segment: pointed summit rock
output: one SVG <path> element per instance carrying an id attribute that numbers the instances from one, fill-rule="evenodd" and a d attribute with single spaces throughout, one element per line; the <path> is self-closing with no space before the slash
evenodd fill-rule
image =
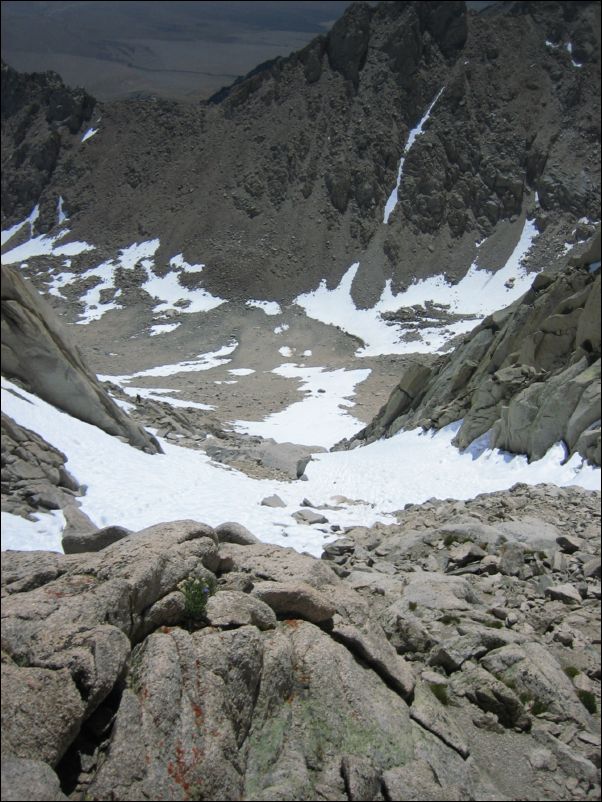
<path id="1" fill-rule="evenodd" d="M 160 453 L 161 449 L 156 439 L 131 420 L 113 401 L 86 365 L 79 351 L 49 305 L 15 269 L 3 267 L 1 298 L 2 373 L 9 378 L 18 379 L 33 393 L 49 403 L 79 419 L 97 426 L 112 435 L 121 436 L 132 445 L 149 453 Z"/>

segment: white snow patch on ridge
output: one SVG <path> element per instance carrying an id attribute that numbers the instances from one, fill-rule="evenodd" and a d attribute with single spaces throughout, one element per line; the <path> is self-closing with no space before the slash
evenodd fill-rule
<path id="1" fill-rule="evenodd" d="M 178 328 L 182 324 L 178 323 L 167 323 L 165 324 L 155 324 L 151 327 L 150 332 L 150 336 L 157 336 L 161 334 L 168 333 Z"/>
<path id="2" fill-rule="evenodd" d="M 372 309 L 357 309 L 351 296 L 351 287 L 360 263 L 354 263 L 344 275 L 336 288 L 329 290 L 324 279 L 316 290 L 298 296 L 294 301 L 304 309 L 307 315 L 324 323 L 338 326 L 345 331 L 362 339 L 366 345 L 357 351 L 357 356 L 370 356 L 392 353 L 422 353 L 438 351 L 451 337 L 470 331 L 479 321 L 472 319 L 463 320 L 438 328 L 417 329 L 420 339 L 404 340 L 404 328 L 399 324 L 389 324 L 382 318 L 381 313 L 421 304 L 428 301 L 449 306 L 448 312 L 463 315 L 477 315 L 481 318 L 508 305 L 525 293 L 531 285 L 533 278 L 521 265 L 538 232 L 533 220 L 526 220 L 519 241 L 505 265 L 495 273 L 479 268 L 474 262 L 465 277 L 455 285 L 449 284 L 442 275 L 415 282 L 406 290 L 394 295 L 391 289 L 391 280 L 387 282 L 380 299 Z M 509 279 L 515 279 L 511 287 L 505 286 Z"/>
<path id="3" fill-rule="evenodd" d="M 141 287 L 158 301 L 154 308 L 157 313 L 175 309 L 180 313 L 207 312 L 226 302 L 201 288 L 188 289 L 180 284 L 178 278 L 179 274 L 194 274 L 202 272 L 204 265 L 186 263 L 181 253 L 171 258 L 170 264 L 174 271 L 162 277 L 154 273 L 154 257 L 160 245 L 159 238 L 138 243 L 134 243 L 120 250 L 118 256 L 88 269 L 81 273 L 59 272 L 49 275 L 49 293 L 62 298 L 61 288 L 76 285 L 93 277 L 99 278 L 98 283 L 87 291 L 81 299 L 84 307 L 77 324 L 86 325 L 101 318 L 108 311 L 122 308 L 114 301 L 122 292 L 116 291 L 112 299 L 101 303 L 101 292 L 115 289 L 115 271 L 119 268 L 130 271 L 139 265 L 146 271 L 147 279 Z M 62 245 L 56 244 L 69 233 L 69 229 L 62 229 L 55 236 L 40 235 L 32 238 L 2 255 L 2 264 L 23 263 L 34 257 L 44 255 L 53 257 L 70 256 L 93 250 L 94 246 L 84 242 L 75 242 Z M 37 216 L 37 206 L 28 219 L 3 233 L 3 242 L 7 241 L 29 221 L 31 228 Z M 61 206 L 58 214 L 63 214 Z"/>
<path id="4" fill-rule="evenodd" d="M 385 206 L 383 223 L 388 224 L 390 216 L 398 202 L 398 194 L 403 174 L 405 159 L 409 151 L 414 144 L 417 137 L 423 133 L 424 126 L 428 120 L 434 107 L 444 90 L 444 86 L 437 94 L 417 126 L 411 130 L 407 141 L 399 164 L 396 185 L 388 199 Z"/>
<path id="5" fill-rule="evenodd" d="M 70 256 L 93 250 L 95 246 L 85 242 L 78 241 L 60 245 L 56 244 L 69 233 L 69 229 L 63 229 L 53 236 L 49 236 L 44 234 L 36 236 L 1 255 L 1 261 L 2 265 L 21 264 L 32 258 L 39 256 Z M 6 237 L 5 241 L 8 242 L 16 232 L 22 228 L 25 223 L 31 221 L 29 219 L 3 233 Z M 29 222 L 32 227 L 33 222 Z"/>
<path id="6" fill-rule="evenodd" d="M 36 205 L 33 209 L 29 216 L 22 221 L 1 232 L 1 245 L 3 246 L 19 231 L 27 224 L 29 224 L 30 230 L 30 237 L 32 237 L 34 225 L 39 216 L 39 205 Z"/>
<path id="7" fill-rule="evenodd" d="M 82 143 L 87 141 L 97 133 L 99 129 L 97 128 L 89 128 L 84 134 L 81 139 Z"/>
<path id="8" fill-rule="evenodd" d="M 198 354 L 195 358 L 178 363 L 167 364 L 139 371 L 132 374 L 120 376 L 98 375 L 99 381 L 108 381 L 120 384 L 129 384 L 133 378 L 144 377 L 153 377 L 168 376 L 188 372 L 204 371 L 231 361 L 227 358 L 223 358 L 234 352 L 238 346 L 238 342 L 234 340 L 228 344 L 213 352 Z"/>
<path id="9" fill-rule="evenodd" d="M 216 407 L 198 402 L 175 398 L 168 394 L 180 392 L 172 388 L 167 389 L 147 388 L 132 386 L 132 381 L 136 378 L 159 377 L 169 376 L 182 373 L 205 371 L 230 362 L 230 358 L 224 358 L 233 352 L 238 346 L 238 342 L 234 340 L 216 351 L 198 355 L 196 358 L 178 363 L 162 365 L 127 375 L 97 375 L 98 381 L 106 381 L 116 384 L 131 397 L 139 395 L 143 398 L 161 401 L 175 407 L 211 410 Z"/>
<path id="10" fill-rule="evenodd" d="M 57 219 L 59 226 L 63 223 L 68 220 L 68 216 L 64 210 L 64 201 L 62 197 L 63 196 L 59 196 L 57 203 Z"/>
<path id="11" fill-rule="evenodd" d="M 273 316 L 281 314 L 282 311 L 280 306 L 277 302 L 273 301 L 257 300 L 248 300 L 245 305 L 252 308 L 258 308 L 264 311 L 265 315 Z"/>
<path id="12" fill-rule="evenodd" d="M 171 258 L 170 265 L 176 272 L 169 273 L 164 276 L 157 276 L 152 269 L 152 265 L 144 265 L 149 268 L 148 279 L 141 287 L 159 302 L 154 307 L 154 312 L 163 312 L 174 309 L 181 313 L 189 314 L 199 312 L 205 312 L 218 307 L 226 301 L 199 287 L 195 289 L 188 289 L 179 282 L 178 278 L 179 274 L 201 273 L 206 265 L 200 264 L 190 264 L 185 261 L 181 253 Z"/>
<path id="13" fill-rule="evenodd" d="M 38 513 L 34 515 L 35 521 L 24 519 L 26 518 L 1 511 L 1 549 L 36 550 L 62 552 L 62 533 L 67 523 L 61 510 L 56 510 L 46 513 Z"/>

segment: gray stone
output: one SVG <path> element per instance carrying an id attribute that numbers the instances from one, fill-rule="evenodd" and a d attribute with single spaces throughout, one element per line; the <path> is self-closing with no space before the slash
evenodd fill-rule
<path id="1" fill-rule="evenodd" d="M 493 714 L 502 725 L 507 728 L 516 728 L 520 730 L 528 730 L 531 725 L 531 720 L 514 690 L 506 684 L 478 665 L 466 663 L 461 672 L 453 675 L 452 684 L 455 691 L 463 693 L 470 701 L 486 713 Z"/>
<path id="2" fill-rule="evenodd" d="M 567 583 L 560 585 L 553 585 L 547 588 L 545 592 L 546 596 L 554 600 L 558 600 L 568 604 L 574 604 L 581 605 L 582 601 L 582 598 L 579 592 L 573 585 Z"/>
<path id="3" fill-rule="evenodd" d="M 529 642 L 520 645 L 511 644 L 492 651 L 482 658 L 481 663 L 485 669 L 508 684 L 520 695 L 527 699 L 532 706 L 536 704 L 540 712 L 548 711 L 574 721 L 585 728 L 589 728 L 587 713 L 575 694 L 573 685 L 552 653 L 539 642 Z"/>
<path id="4" fill-rule="evenodd" d="M 468 542 L 456 546 L 450 550 L 449 555 L 450 563 L 457 567 L 464 566 L 474 562 L 479 561 L 486 556 L 486 552 L 480 547 L 474 543 Z"/>
<path id="5" fill-rule="evenodd" d="M 255 577 L 265 580 L 288 582 L 299 580 L 321 590 L 328 588 L 327 593 L 331 590 L 331 586 L 339 585 L 340 581 L 332 569 L 327 563 L 298 552 L 291 548 L 277 548 L 268 544 L 260 544 L 247 546 L 225 543 L 220 545 L 221 564 L 228 564 L 228 571 L 247 573 L 251 578 Z"/>
<path id="6" fill-rule="evenodd" d="M 535 739 L 541 743 L 543 747 L 551 752 L 556 759 L 559 768 L 570 777 L 580 778 L 591 784 L 596 784 L 598 779 L 598 771 L 593 763 L 581 755 L 574 749 L 558 740 L 550 733 L 542 729 L 536 729 L 533 734 Z"/>
<path id="7" fill-rule="evenodd" d="M 140 630 L 140 635 L 144 634 L 145 636 L 162 626 L 174 626 L 183 622 L 187 618 L 186 607 L 186 600 L 184 595 L 179 589 L 163 597 L 149 607 L 143 614 Z"/>
<path id="8" fill-rule="evenodd" d="M 238 627 L 246 625 L 253 625 L 261 630 L 274 629 L 277 623 L 276 615 L 270 606 L 259 599 L 247 594 L 234 591 L 223 590 L 219 591 L 208 599 L 205 617 L 210 625 L 216 627 Z"/>
<path id="9" fill-rule="evenodd" d="M 387 636 L 397 652 L 401 654 L 409 653 L 425 653 L 434 645 L 435 641 L 426 628 L 417 617 L 409 612 L 407 606 L 399 599 L 389 606 L 383 613 L 380 619 Z"/>
<path id="10" fill-rule="evenodd" d="M 296 519 L 300 523 L 311 525 L 316 524 L 323 524 L 328 523 L 328 519 L 325 516 L 310 509 L 303 509 L 292 514 L 292 517 Z"/>
<path id="11" fill-rule="evenodd" d="M 413 760 L 406 765 L 390 769 L 384 772 L 382 779 L 387 800 L 405 800 L 419 802 L 453 802 L 465 798 L 457 787 L 450 786 L 446 781 L 445 788 L 438 782 L 436 776 L 431 767 L 425 760 Z"/>
<path id="12" fill-rule="evenodd" d="M 297 478 L 301 478 L 304 476 L 306 467 L 312 459 L 311 455 L 302 458 L 297 461 L 296 470 L 296 474 Z"/>
<path id="13" fill-rule="evenodd" d="M 336 615 L 333 620 L 332 635 L 340 642 L 347 646 L 353 653 L 357 654 L 405 698 L 409 698 L 414 688 L 415 680 L 411 667 L 403 658 L 399 656 L 388 641 L 382 628 L 375 621 L 369 621 L 361 628 L 344 622 L 340 616 Z"/>
<path id="14" fill-rule="evenodd" d="M 416 571 L 408 576 L 408 581 L 403 594 L 403 602 L 407 607 L 411 604 L 417 608 L 425 608 L 448 611 L 453 610 L 468 610 L 476 600 L 476 596 L 467 581 L 463 578 L 443 575 L 431 572 L 420 572 Z"/>
<path id="15" fill-rule="evenodd" d="M 254 535 L 245 527 L 239 523 L 231 522 L 227 522 L 221 524 L 215 528 L 215 532 L 220 543 L 233 543 L 239 545 L 254 545 L 260 542 L 258 538 Z"/>
<path id="16" fill-rule="evenodd" d="M 34 801 L 62 802 L 68 799 L 61 791 L 58 777 L 49 765 L 41 761 L 21 758 L 3 752 L 1 762 L 2 800 L 8 802 Z"/>
<path id="17" fill-rule="evenodd" d="M 601 578 L 601 561 L 600 556 L 587 561 L 583 565 L 583 572 L 584 576 L 589 578 L 592 577 Z"/>
<path id="18" fill-rule="evenodd" d="M 414 697 L 410 710 L 410 716 L 423 727 L 433 733 L 445 743 L 457 752 L 465 759 L 469 756 L 470 752 L 467 742 L 460 731 L 446 711 L 444 706 L 425 682 L 417 682 L 414 692 Z"/>
<path id="19" fill-rule="evenodd" d="M 130 530 L 120 526 L 109 526 L 93 532 L 76 533 L 64 535 L 62 541 L 64 553 L 70 554 L 100 551 L 113 543 L 118 541 L 132 534 Z"/>
<path id="20" fill-rule="evenodd" d="M 272 608 L 277 615 L 295 618 L 301 618 L 314 623 L 322 622 L 332 618 L 336 608 L 326 596 L 304 582 L 292 582 L 262 582 L 253 589 L 252 594 Z"/>
<path id="21" fill-rule="evenodd" d="M 413 756 L 412 730 L 406 703 L 373 672 L 362 666 L 347 648 L 310 623 L 285 621 L 273 632 L 267 633 L 260 690 L 255 707 L 254 724 L 249 740 L 244 797 L 255 799 L 313 799 L 317 796 L 312 786 L 315 769 L 324 764 L 329 749 L 340 756 L 340 767 L 345 756 L 372 761 L 379 775 L 385 765 L 405 765 Z M 338 786 L 323 797 L 339 799 L 344 795 Z M 362 772 L 369 769 L 362 762 Z"/>
<path id="22" fill-rule="evenodd" d="M 348 537 L 344 537 L 336 540 L 325 545 L 323 552 L 322 559 L 332 559 L 351 554 L 356 550 L 356 545 L 355 541 Z"/>
<path id="23" fill-rule="evenodd" d="M 42 761 L 55 767 L 77 734 L 84 718 L 85 706 L 69 671 L 65 668 L 55 670 L 33 667 L 19 667 L 5 663 L 2 667 L 2 733 L 3 749 L 21 758 Z"/>
<path id="24" fill-rule="evenodd" d="M 577 551 L 581 550 L 583 547 L 583 540 L 582 540 L 573 536 L 564 535 L 564 534 L 557 538 L 557 542 L 562 551 L 568 554 L 572 554 Z"/>
<path id="25" fill-rule="evenodd" d="M 276 508 L 283 508 L 287 506 L 286 504 L 277 494 L 273 494 L 273 495 L 263 498 L 260 505 Z"/>
<path id="26" fill-rule="evenodd" d="M 368 800 L 374 800 L 374 802 L 380 802 L 383 798 L 380 787 L 381 783 L 380 771 L 374 765 L 370 759 L 359 755 L 345 755 L 341 763 L 341 769 L 348 795 L 349 800 L 353 801 Z"/>
<path id="27" fill-rule="evenodd" d="M 550 750 L 543 748 L 538 748 L 529 753 L 528 759 L 533 768 L 540 770 L 552 771 L 556 771 L 557 767 L 557 761 L 553 754 Z"/>
<path id="28" fill-rule="evenodd" d="M 130 686 L 123 694 L 112 733 L 111 748 L 88 789 L 88 793 L 97 798 L 108 798 L 112 795 L 125 800 L 148 798 L 181 799 L 183 787 L 195 788 L 195 794 L 207 798 L 239 798 L 242 794 L 242 780 L 237 752 L 250 729 L 253 705 L 261 675 L 262 647 L 260 634 L 255 627 L 242 627 L 235 630 L 196 636 L 179 629 L 150 635 L 133 655 Z"/>
<path id="29" fill-rule="evenodd" d="M 519 576 L 524 566 L 524 548 L 518 543 L 512 542 L 503 545 L 500 554 L 500 558 L 498 566 L 500 573 L 511 576 Z"/>

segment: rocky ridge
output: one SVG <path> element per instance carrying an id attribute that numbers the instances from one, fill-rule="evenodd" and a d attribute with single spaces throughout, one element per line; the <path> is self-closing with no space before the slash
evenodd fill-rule
<path id="1" fill-rule="evenodd" d="M 324 277 L 331 287 L 358 257 L 362 265 L 352 287 L 356 302 L 373 304 L 389 277 L 395 291 L 413 279 L 444 272 L 453 280 L 463 275 L 477 254 L 475 242 L 489 238 L 478 254 L 486 267 L 499 268 L 514 248 L 517 220 L 528 211 L 544 234 L 533 255 L 533 265 L 558 256 L 577 227 L 599 219 L 599 3 L 514 3 L 509 12 L 483 16 L 468 12 L 462 2 L 354 4 L 329 33 L 298 53 L 262 66 L 206 106 L 195 108 L 165 101 L 104 104 L 98 133 L 87 142 L 61 149 L 50 181 L 42 180 L 40 231 L 55 225 L 58 197 L 63 197 L 73 236 L 98 245 L 95 259 L 142 238 L 160 237 L 159 270 L 169 271 L 169 259 L 181 251 L 190 263 L 204 262 L 203 285 L 220 297 L 290 300 L 301 292 L 314 289 Z M 384 206 L 395 183 L 399 159 L 410 132 L 443 87 L 424 132 L 408 153 L 397 206 L 387 225 L 382 224 Z M 3 208 L 4 224 L 16 222 L 29 212 L 7 187 Z M 21 117 L 10 106 L 2 120 L 6 152 L 16 151 L 14 130 Z M 16 181 L 15 165 L 7 158 L 6 173 L 10 186 Z"/>
<path id="2" fill-rule="evenodd" d="M 235 523 L 215 528 L 187 520 L 157 525 L 88 554 L 7 552 L 2 567 L 3 619 L 3 798 L 138 799 L 596 799 L 599 795 L 600 599 L 599 494 L 570 488 L 520 486 L 465 502 L 434 501 L 406 507 L 394 525 L 352 530 L 326 548 L 323 561 L 262 543 Z M 195 607 L 194 587 L 204 589 L 206 601 Z"/>
<path id="3" fill-rule="evenodd" d="M 350 448 L 392 435 L 404 428 L 439 428 L 457 420 L 464 420 L 454 442 L 461 449 L 489 431 L 489 446 L 529 455 L 529 459 L 540 459 L 557 441 L 564 441 L 569 455 L 577 452 L 594 464 L 601 465 L 600 414 L 600 229 L 584 254 L 574 260 L 574 264 L 558 273 L 544 271 L 537 275 L 530 290 L 512 305 L 486 318 L 449 354 L 432 367 L 416 364 L 408 369 L 375 419 L 349 441 L 343 441 L 337 448 Z"/>
<path id="4" fill-rule="evenodd" d="M 52 179 L 54 171 L 66 151 L 72 148 L 83 125 L 90 120 L 94 110 L 95 100 L 82 89 L 72 89 L 64 85 L 59 75 L 52 72 L 27 75 L 16 72 L 2 61 L 1 69 L 2 165 L 2 219 L 22 220 L 26 217 Z M 42 224 L 48 226 L 54 222 L 56 207 Z"/>
<path id="5" fill-rule="evenodd" d="M 150 453 L 161 452 L 160 446 L 154 438 L 131 420 L 114 402 L 87 366 L 68 332 L 58 319 L 49 304 L 22 277 L 17 270 L 2 266 L 1 308 L 2 374 L 18 380 L 28 389 L 39 397 L 79 419 L 93 424 L 113 435 L 123 437 L 125 441 Z"/>
<path id="6" fill-rule="evenodd" d="M 1 421 L 2 443 L 2 511 L 27 516 L 34 512 L 42 510 L 62 509 L 73 503 L 73 497 L 80 492 L 80 485 L 65 468 L 66 457 L 37 434 L 18 425 L 2 412 Z"/>

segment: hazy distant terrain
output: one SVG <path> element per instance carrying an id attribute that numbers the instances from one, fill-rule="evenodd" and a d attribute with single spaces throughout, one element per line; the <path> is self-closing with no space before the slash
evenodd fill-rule
<path id="1" fill-rule="evenodd" d="M 69 84 L 83 86 L 101 101 L 147 94 L 191 100 L 205 98 L 262 62 L 300 48 L 318 34 L 327 30 L 349 4 L 343 0 L 324 2 L 117 2 L 113 0 L 98 2 L 55 1 L 51 2 L 2 2 L 2 58 L 17 69 L 28 72 L 54 70 Z"/>

